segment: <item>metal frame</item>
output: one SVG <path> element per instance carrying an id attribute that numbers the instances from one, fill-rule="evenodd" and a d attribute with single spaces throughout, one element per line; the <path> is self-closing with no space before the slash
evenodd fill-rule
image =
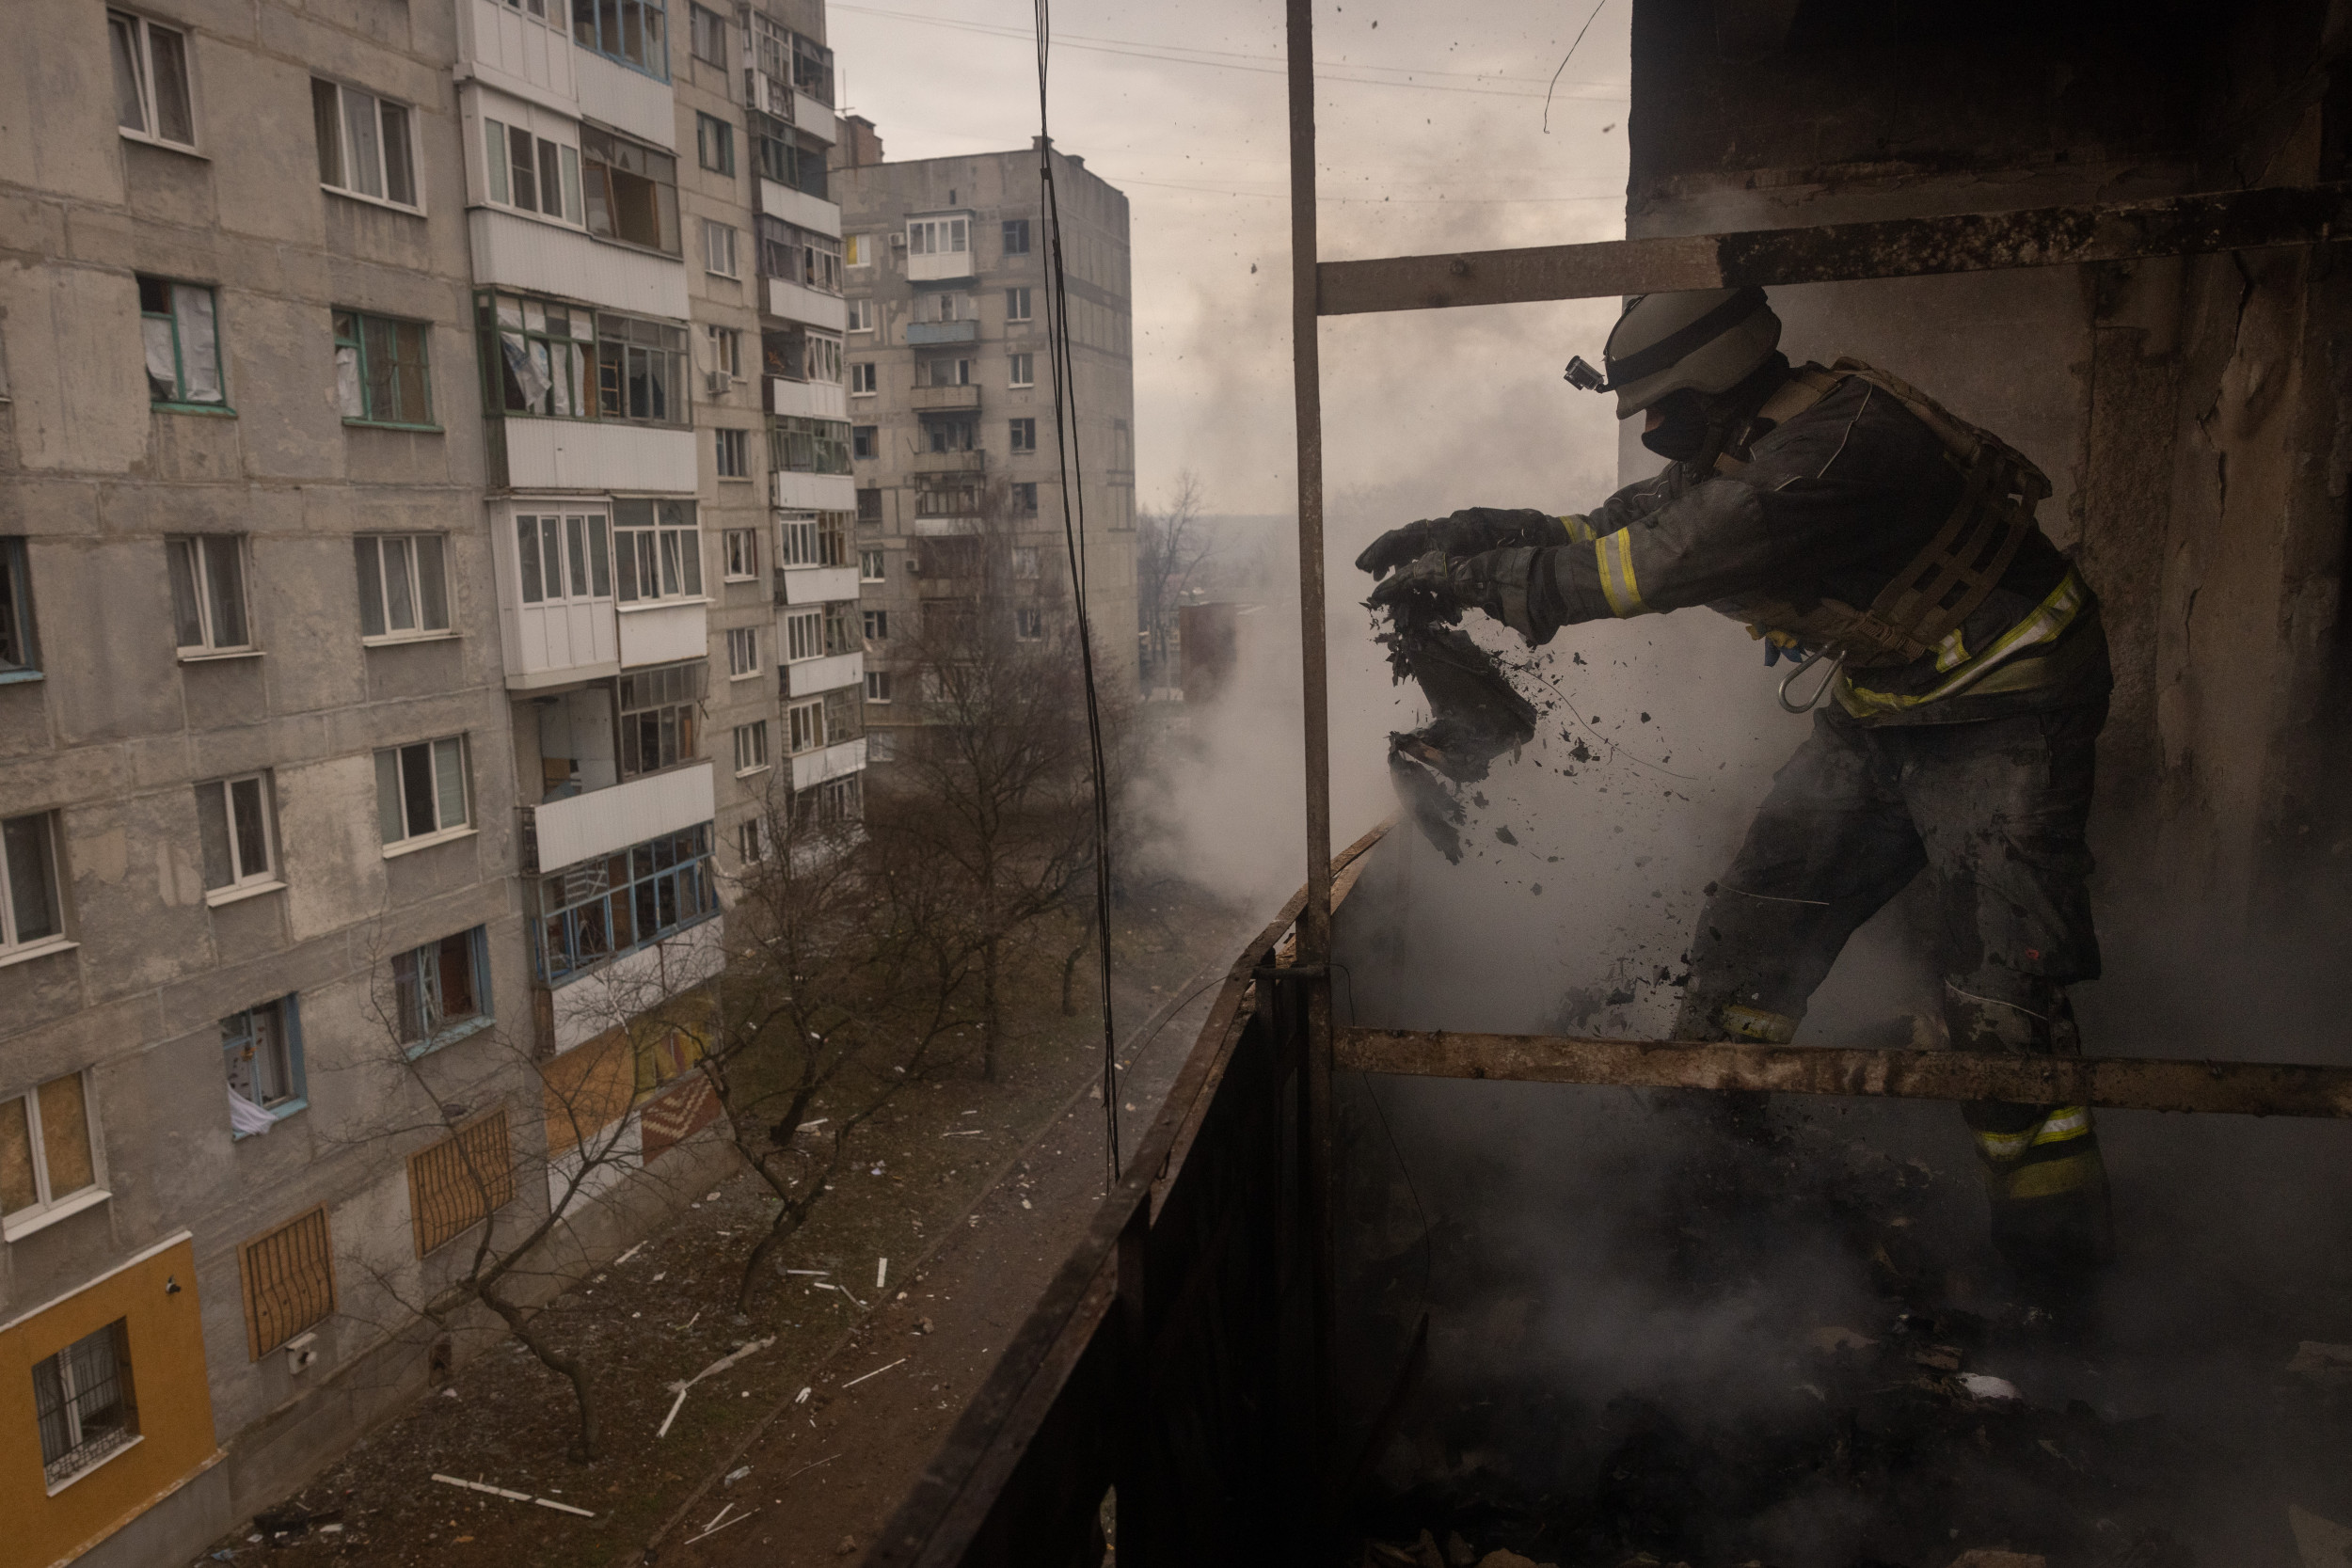
<path id="1" fill-rule="evenodd" d="M 1382 829 L 1331 855 L 1319 328 L 1320 317 L 1740 285 L 1783 285 L 2086 263 L 2328 243 L 2352 216 L 2352 185 L 2209 193 L 2153 201 L 1433 256 L 1323 262 L 1317 253 L 1311 13 L 1308 0 L 1287 0 L 1306 885 L 1236 961 L 1167 1103 L 1101 1212 L 869 1558 L 875 1565 L 1010 1564 L 1089 1568 L 1101 1559 L 1095 1515 L 1105 1486 L 1118 1486 L 1120 1557 L 1136 1564 L 1324 1560 L 1343 1492 L 1332 1329 L 1336 1281 L 1332 1074 L 1337 1069 L 1419 1076 L 1951 1100 L 1994 1099 L 2200 1113 L 2352 1117 L 2352 1068 L 1630 1041 L 1334 1027 L 1328 981 L 1332 912 Z"/>

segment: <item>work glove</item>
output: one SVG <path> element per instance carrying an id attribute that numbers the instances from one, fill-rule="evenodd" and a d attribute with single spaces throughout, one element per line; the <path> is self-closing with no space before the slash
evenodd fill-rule
<path id="1" fill-rule="evenodd" d="M 1558 518 L 1537 510 L 1474 507 L 1458 511 L 1442 518 L 1415 521 L 1380 535 L 1357 557 L 1356 567 L 1377 578 L 1434 551 L 1457 559 L 1504 547 L 1566 543 L 1567 532 Z"/>
<path id="2" fill-rule="evenodd" d="M 1526 551 L 1491 551 L 1462 558 L 1451 558 L 1441 551 L 1433 549 L 1406 563 L 1375 585 L 1366 603 L 1375 610 L 1389 610 L 1399 618 L 1419 611 L 1441 623 L 1454 624 L 1467 609 L 1482 610 L 1498 620 L 1505 619 L 1503 592 L 1515 559 Z M 1518 584 L 1523 587 L 1524 566 L 1518 568 Z"/>

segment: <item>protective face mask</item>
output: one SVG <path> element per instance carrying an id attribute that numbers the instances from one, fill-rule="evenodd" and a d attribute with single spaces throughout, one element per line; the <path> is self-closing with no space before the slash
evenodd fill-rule
<path id="1" fill-rule="evenodd" d="M 1644 446 L 1658 455 L 1672 461 L 1686 461 L 1696 456 L 1706 442 L 1708 431 L 1707 419 L 1697 395 L 1687 388 L 1669 395 L 1655 407 L 1662 420 L 1657 428 L 1645 431 L 1641 438 Z"/>

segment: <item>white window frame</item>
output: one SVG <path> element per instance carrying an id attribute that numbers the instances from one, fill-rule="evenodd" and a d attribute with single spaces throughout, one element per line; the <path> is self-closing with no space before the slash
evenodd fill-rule
<path id="1" fill-rule="evenodd" d="M 751 480 L 748 432 L 740 428 L 721 428 L 714 429 L 714 454 L 717 475 L 722 480 L 746 481 Z M 735 458 L 732 466 L 726 461 L 731 452 Z"/>
<path id="2" fill-rule="evenodd" d="M 701 219 L 705 256 L 705 270 L 708 274 L 732 279 L 739 278 L 739 230 L 707 217 Z"/>
<path id="3" fill-rule="evenodd" d="M 733 736 L 734 740 L 735 776 L 740 778 L 767 770 L 772 766 L 769 757 L 768 722 L 764 719 L 734 727 Z"/>
<path id="4" fill-rule="evenodd" d="M 870 332 L 874 330 L 873 302 L 870 298 L 856 298 L 847 301 L 847 323 L 845 330 L 850 332 Z"/>
<path id="5" fill-rule="evenodd" d="M 861 635 L 868 642 L 888 641 L 887 608 L 866 608 L 861 610 L 862 619 Z"/>
<path id="6" fill-rule="evenodd" d="M 1024 286 L 1006 289 L 1007 321 L 1010 323 L 1026 323 L 1033 320 L 1033 300 L 1030 287 Z"/>
<path id="7" fill-rule="evenodd" d="M 763 862 L 770 856 L 770 837 L 764 818 L 756 814 L 739 823 L 737 849 L 739 862 L 747 865 Z"/>
<path id="8" fill-rule="evenodd" d="M 206 905 L 215 907 L 284 887 L 274 819 L 274 784 L 269 769 L 204 782 L 195 786 L 199 798 L 200 863 L 207 795 L 216 803 L 220 832 L 228 858 L 229 880 L 218 884 L 211 884 L 210 872 L 199 864 L 207 881 Z M 239 785 L 251 785 L 257 797 L 258 835 L 262 864 L 257 872 L 245 869 L 249 846 L 239 829 L 235 799 Z"/>
<path id="9" fill-rule="evenodd" d="M 110 1198 L 103 1144 L 98 1122 L 96 1098 L 88 1072 L 63 1073 L 0 1098 L 0 1107 L 20 1101 L 24 1108 L 36 1201 L 30 1206 L 0 1217 L 0 1240 L 9 1243 Z M 53 1192 L 40 1119 L 40 1088 L 67 1077 L 81 1078 L 82 1104 L 91 1160 L 91 1180 L 88 1185 L 62 1194 Z"/>
<path id="10" fill-rule="evenodd" d="M 710 359 L 710 369 L 739 379 L 742 378 L 742 333 L 739 329 L 713 324 L 706 325 L 706 339 Z"/>
<path id="11" fill-rule="evenodd" d="M 563 507 L 550 511 L 535 509 L 512 513 L 516 556 L 516 603 L 526 606 L 600 602 L 614 598 L 612 544 L 610 515 L 602 510 L 580 512 Z M 523 527 L 527 521 L 532 526 L 531 548 L 540 580 L 540 594 L 532 597 L 522 575 Z M 552 574 L 548 545 L 550 522 L 557 546 Z M 585 592 L 573 592 L 575 579 L 584 584 Z M 573 524 L 580 524 L 577 546 L 573 535 Z"/>
<path id="12" fill-rule="evenodd" d="M 259 653 L 254 638 L 254 615 L 244 534 L 173 535 L 166 539 L 167 557 L 180 553 L 186 563 L 200 640 L 194 643 L 177 642 L 177 610 L 175 606 L 175 641 L 179 658 L 183 662 L 220 657 L 248 657 Z M 214 579 L 221 551 L 212 546 L 215 540 L 227 540 L 237 576 L 236 588 L 239 610 L 244 622 L 245 641 L 234 643 L 220 641 Z"/>
<path id="13" fill-rule="evenodd" d="M 760 566 L 757 558 L 759 531 L 755 529 L 730 529 L 723 531 L 723 581 L 756 580 Z"/>
<path id="14" fill-rule="evenodd" d="M 355 536 L 355 566 L 362 573 L 358 579 L 362 614 L 360 641 L 367 645 L 449 639 L 457 636 L 450 610 L 451 586 L 448 566 L 449 552 L 447 535 L 437 533 L 413 534 L 362 534 Z M 442 625 L 433 626 L 425 625 L 429 609 L 424 589 L 423 565 L 428 553 L 439 556 Z M 409 610 L 414 626 L 405 628 L 392 626 L 393 574 L 387 567 L 395 561 L 409 585 Z M 375 555 L 375 591 L 377 620 L 385 629 L 379 632 L 366 631 L 367 578 L 357 561 L 362 551 Z"/>
<path id="15" fill-rule="evenodd" d="M 1034 386 L 1034 374 L 1033 355 L 1026 353 L 1015 353 L 1009 356 L 1009 370 L 1008 386 L 1011 388 L 1029 388 Z"/>
<path id="16" fill-rule="evenodd" d="M 826 742 L 822 698 L 787 705 L 786 713 L 788 728 L 789 754 L 796 755 L 823 749 Z"/>
<path id="17" fill-rule="evenodd" d="M 730 680 L 755 678 L 761 673 L 758 653 L 757 627 L 729 628 L 726 633 Z"/>
<path id="18" fill-rule="evenodd" d="M 65 877 L 58 845 L 56 813 L 42 810 L 0 819 L 0 967 L 78 945 L 70 935 Z M 41 857 L 48 879 L 43 915 L 56 928 L 29 938 L 24 937 L 17 888 L 13 886 L 10 865 L 24 853 L 33 834 L 40 836 L 33 847 Z"/>
<path id="19" fill-rule="evenodd" d="M 850 365 L 850 395 L 853 397 L 868 397 L 876 395 L 878 379 L 877 364 L 870 362 L 854 362 Z"/>
<path id="20" fill-rule="evenodd" d="M 130 28 L 142 126 L 136 129 L 118 124 L 119 134 L 125 138 L 188 152 L 199 151 L 199 116 L 187 29 L 156 23 L 138 13 L 112 8 L 108 9 L 110 70 L 112 65 L 113 29 L 119 23 Z M 160 116 L 155 87 L 152 34 L 159 31 L 169 34 L 179 40 L 182 94 L 187 107 L 190 139 L 183 142 L 169 138 L 159 130 Z"/>
<path id="21" fill-rule="evenodd" d="M 614 587 L 623 610 L 654 605 L 706 602 L 699 514 L 691 502 L 664 501 L 654 504 L 649 519 L 623 524 L 616 514 L 613 525 Z M 628 577 L 635 583 L 633 594 L 621 594 L 623 550 L 634 552 Z M 693 516 L 694 522 L 662 521 L 664 508 L 673 509 L 671 515 Z M 662 588 L 665 578 L 675 582 L 675 588 Z"/>
<path id="22" fill-rule="evenodd" d="M 864 674 L 864 700 L 868 703 L 882 705 L 891 703 L 891 673 L 887 671 L 868 670 Z"/>
<path id="23" fill-rule="evenodd" d="M 969 255 L 969 218 L 961 216 L 909 220 L 907 230 L 909 255 Z"/>
<path id="24" fill-rule="evenodd" d="M 541 134 L 537 125 L 501 119 L 485 112 L 478 117 L 477 139 L 484 152 L 485 198 L 501 210 L 578 229 L 586 229 L 580 150 L 575 143 Z M 531 143 L 535 202 L 528 205 L 514 200 L 512 138 L 517 133 Z M 557 156 L 557 207 L 548 209 L 543 145 L 554 147 Z"/>
<path id="25" fill-rule="evenodd" d="M 425 205 L 417 106 L 333 78 L 313 75 L 314 109 L 319 87 L 331 88 L 335 96 L 336 164 L 342 182 L 330 181 L 321 169 L 321 189 L 356 200 L 420 215 L 425 214 Z M 355 157 L 351 135 L 352 98 L 363 99 L 371 105 L 370 118 L 377 138 L 373 172 L 380 193 L 371 194 L 355 182 Z M 391 161 L 389 156 L 383 111 L 389 107 L 400 112 L 402 136 L 406 145 L 406 173 L 413 200 L 403 201 L 390 194 Z"/>
<path id="26" fill-rule="evenodd" d="M 785 645 L 781 660 L 788 665 L 824 657 L 824 642 L 821 609 L 789 610 L 784 615 Z"/>
<path id="27" fill-rule="evenodd" d="M 468 736 L 460 733 L 378 750 L 373 754 L 376 776 L 379 835 L 386 830 L 387 784 L 392 788 L 391 805 L 398 813 L 401 836 L 383 838 L 382 853 L 386 860 L 477 832 L 471 788 Z M 411 752 L 424 752 L 433 808 L 433 824 L 419 832 L 407 816 L 406 773 Z M 452 820 L 450 810 L 452 788 L 455 791 L 458 816 Z"/>
<path id="28" fill-rule="evenodd" d="M 865 582 L 880 582 L 885 580 L 886 562 L 885 551 L 880 548 L 860 549 L 859 555 L 860 581 Z"/>
<path id="29" fill-rule="evenodd" d="M 845 267 L 859 267 L 871 265 L 873 261 L 872 236 L 864 234 L 846 234 L 842 236 L 843 261 Z"/>

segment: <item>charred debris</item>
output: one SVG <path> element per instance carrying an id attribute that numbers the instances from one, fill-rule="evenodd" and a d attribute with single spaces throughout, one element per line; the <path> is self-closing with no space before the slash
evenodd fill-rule
<path id="1" fill-rule="evenodd" d="M 1535 735 L 1537 709 L 1511 685 L 1499 660 L 1451 622 L 1458 617 L 1412 599 L 1391 608 L 1388 626 L 1375 634 L 1386 650 L 1394 681 L 1417 683 L 1427 699 L 1431 720 L 1419 730 L 1391 734 L 1388 768 L 1400 801 L 1423 835 L 1453 863 L 1462 859 L 1461 830 L 1467 817 L 1462 790 L 1484 780 L 1494 758 L 1526 745 Z"/>

